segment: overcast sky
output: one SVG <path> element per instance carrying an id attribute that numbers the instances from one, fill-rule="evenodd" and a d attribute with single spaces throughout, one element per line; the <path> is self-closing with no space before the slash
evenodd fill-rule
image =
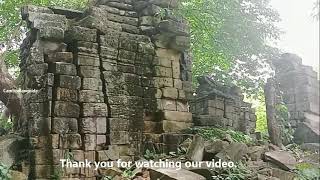
<path id="1" fill-rule="evenodd" d="M 277 46 L 282 49 L 286 52 L 289 52 L 297 54 L 303 58 L 303 64 L 313 66 L 315 70 L 319 71 L 319 21 L 315 20 L 312 16 L 315 0 L 271 0 L 271 4 L 280 14 L 282 21 L 279 25 L 284 32 L 280 41 Z"/>

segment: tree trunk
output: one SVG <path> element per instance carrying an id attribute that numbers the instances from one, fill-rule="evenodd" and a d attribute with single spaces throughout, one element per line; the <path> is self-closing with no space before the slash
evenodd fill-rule
<path id="1" fill-rule="evenodd" d="M 8 71 L 4 62 L 1 58 L 0 61 L 0 99 L 8 109 L 11 115 L 15 118 L 19 118 L 21 114 L 22 110 L 22 108 L 19 96 L 15 93 L 8 93 L 4 91 L 9 90 L 13 90 L 17 88 L 14 80 L 8 72 Z"/>
<path id="2" fill-rule="evenodd" d="M 268 131 L 271 142 L 273 144 L 279 147 L 282 147 L 281 130 L 276 118 L 276 108 L 275 110 L 276 104 L 276 91 L 275 87 L 274 80 L 270 78 L 267 83 L 264 90 L 265 92 L 266 109 L 267 119 Z"/>

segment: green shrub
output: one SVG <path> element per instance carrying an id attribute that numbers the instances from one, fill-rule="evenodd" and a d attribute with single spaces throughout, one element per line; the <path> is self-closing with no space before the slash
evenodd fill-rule
<path id="1" fill-rule="evenodd" d="M 297 172 L 299 176 L 299 180 L 311 180 L 320 179 L 320 169 L 319 167 L 315 167 L 315 166 L 309 163 L 299 163 L 296 167 L 298 171 L 299 172 Z"/>
<path id="2" fill-rule="evenodd" d="M 240 142 L 244 143 L 249 144 L 253 143 L 253 139 L 249 136 L 241 132 L 235 131 L 229 129 L 211 128 L 191 128 L 188 130 L 188 133 L 197 134 L 203 137 L 204 139 L 209 140 L 223 139 L 228 134 L 231 136 L 232 140 L 236 142 Z"/>
<path id="3" fill-rule="evenodd" d="M 0 179 L 3 180 L 10 180 L 11 178 L 11 176 L 9 172 L 9 167 L 8 167 L 5 165 L 1 163 L 0 164 Z"/>
<path id="4" fill-rule="evenodd" d="M 11 121 L 3 119 L 0 119 L 0 135 L 8 134 L 12 129 L 13 127 L 13 123 Z"/>

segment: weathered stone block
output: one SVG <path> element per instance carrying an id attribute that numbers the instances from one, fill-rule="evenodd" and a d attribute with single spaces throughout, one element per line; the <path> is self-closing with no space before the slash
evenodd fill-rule
<path id="1" fill-rule="evenodd" d="M 82 81 L 81 89 L 84 90 L 90 90 L 101 91 L 102 89 L 102 83 L 101 79 L 91 78 L 83 78 Z"/>
<path id="2" fill-rule="evenodd" d="M 96 154 L 95 151 L 85 151 L 84 154 L 84 159 L 87 159 L 92 162 L 96 161 L 96 157 L 95 159 Z"/>
<path id="3" fill-rule="evenodd" d="M 154 55 L 155 53 L 155 48 L 153 44 L 154 43 L 148 42 L 150 43 L 139 42 L 138 45 L 138 52 L 142 54 Z"/>
<path id="4" fill-rule="evenodd" d="M 65 43 L 49 41 L 45 40 L 38 40 L 34 43 L 35 47 L 36 47 L 42 52 L 46 55 L 58 52 L 65 52 L 67 49 L 67 45 Z"/>
<path id="5" fill-rule="evenodd" d="M 172 78 L 172 68 L 170 68 L 159 66 L 155 66 L 154 68 L 155 72 L 155 76 L 161 77 Z"/>
<path id="6" fill-rule="evenodd" d="M 60 88 L 58 87 L 55 92 L 54 95 L 55 100 L 58 101 L 68 101 L 77 102 L 78 100 L 78 94 L 77 90 L 72 89 Z"/>
<path id="7" fill-rule="evenodd" d="M 158 133 L 156 134 L 162 133 L 162 124 L 161 122 L 145 121 L 144 122 L 144 133 Z"/>
<path id="8" fill-rule="evenodd" d="M 26 5 L 27 6 L 23 6 L 21 9 L 21 15 L 23 20 L 26 20 L 28 17 L 29 13 L 36 13 L 34 12 L 40 13 L 53 14 L 53 11 L 51 9 L 44 7 L 40 7 L 32 5 Z"/>
<path id="9" fill-rule="evenodd" d="M 224 100 L 222 99 L 216 99 L 214 100 L 208 100 L 208 106 L 211 107 L 217 108 L 223 110 L 224 110 Z"/>
<path id="10" fill-rule="evenodd" d="M 119 39 L 119 48 L 122 49 L 127 50 L 125 51 L 136 52 L 138 49 L 138 42 L 135 40 L 131 39 L 127 36 L 125 36 L 121 35 Z M 120 51 L 119 53 L 121 53 Z"/>
<path id="11" fill-rule="evenodd" d="M 111 47 L 107 47 L 101 46 L 100 55 L 102 58 L 109 59 L 117 59 L 118 57 L 119 51 L 115 48 Z"/>
<path id="12" fill-rule="evenodd" d="M 155 17 L 156 16 L 142 16 L 140 17 L 139 18 L 139 24 L 143 26 L 153 26 L 160 22 L 160 19 Z"/>
<path id="13" fill-rule="evenodd" d="M 52 101 L 52 87 L 47 87 L 42 89 L 41 89 L 34 92 L 31 92 L 25 93 L 24 98 L 25 98 L 27 102 L 32 103 L 41 103 L 49 101 Z"/>
<path id="14" fill-rule="evenodd" d="M 41 165 L 52 164 L 59 164 L 61 159 L 65 156 L 62 155 L 64 155 L 63 150 L 55 149 L 51 150 L 47 149 L 37 149 L 33 151 L 36 165 Z M 52 157 L 48 157 L 48 153 L 49 153 L 53 156 Z M 32 153 L 31 151 L 30 154 Z"/>
<path id="15" fill-rule="evenodd" d="M 28 106 L 28 110 L 29 110 L 27 114 L 28 117 L 50 117 L 51 115 L 51 110 L 52 102 L 45 102 L 43 103 L 30 103 Z"/>
<path id="16" fill-rule="evenodd" d="M 181 72 L 180 69 L 180 65 L 179 61 L 172 61 L 172 66 L 173 74 L 173 78 L 178 79 L 180 79 Z"/>
<path id="17" fill-rule="evenodd" d="M 156 77 L 152 79 L 154 80 L 153 84 L 154 82 L 154 87 L 160 88 L 165 87 L 173 87 L 173 79 L 171 78 L 166 78 Z"/>
<path id="18" fill-rule="evenodd" d="M 131 25 L 125 24 L 121 24 L 122 30 L 125 32 L 135 34 L 139 34 L 140 33 L 140 29 L 138 27 Z"/>
<path id="19" fill-rule="evenodd" d="M 163 88 L 161 89 L 162 91 L 162 96 L 165 98 L 173 99 L 177 99 L 178 97 L 178 90 L 175 88 L 165 87 L 167 88 Z"/>
<path id="20" fill-rule="evenodd" d="M 97 40 L 97 30 L 78 26 L 72 26 L 67 33 L 67 38 L 71 40 L 72 41 L 83 41 L 96 42 Z"/>
<path id="21" fill-rule="evenodd" d="M 89 42 L 81 41 L 77 41 L 76 47 L 77 47 L 78 52 L 80 52 L 92 54 L 98 54 L 98 51 L 99 47 L 97 43 Z"/>
<path id="22" fill-rule="evenodd" d="M 104 61 L 102 63 L 103 70 L 108 71 L 118 71 L 117 66 L 117 64 L 116 63 L 112 63 Z"/>
<path id="23" fill-rule="evenodd" d="M 51 72 L 55 74 L 66 75 L 76 76 L 77 74 L 77 70 L 75 65 L 70 63 L 58 62 L 54 63 L 49 66 L 50 73 Z"/>
<path id="24" fill-rule="evenodd" d="M 177 8 L 178 6 L 178 0 L 151 0 L 148 2 L 158 6 L 165 8 L 169 8 L 167 7 L 173 8 Z"/>
<path id="25" fill-rule="evenodd" d="M 128 131 L 129 129 L 129 123 L 130 123 L 128 119 L 122 118 L 109 118 L 110 131 L 116 131 L 120 129 L 124 131 Z"/>
<path id="26" fill-rule="evenodd" d="M 82 106 L 82 111 L 81 113 L 82 117 L 91 117 L 89 116 L 98 117 L 107 117 L 108 115 L 108 108 L 106 104 L 104 103 L 83 103 Z"/>
<path id="27" fill-rule="evenodd" d="M 64 135 L 60 135 L 60 148 L 67 149 L 80 149 L 82 145 L 81 137 L 80 134 L 68 134 Z"/>
<path id="28" fill-rule="evenodd" d="M 100 61 L 98 56 L 95 56 L 91 54 L 83 53 L 78 53 L 75 61 L 76 65 L 81 66 L 90 66 L 99 67 L 100 65 Z"/>
<path id="29" fill-rule="evenodd" d="M 107 132 L 107 118 L 96 118 L 97 128 L 97 134 L 106 134 Z"/>
<path id="30" fill-rule="evenodd" d="M 185 36 L 176 36 L 174 40 L 171 42 L 170 47 L 179 51 L 183 51 L 189 49 L 190 47 L 190 38 Z"/>
<path id="31" fill-rule="evenodd" d="M 62 28 L 56 27 L 46 27 L 39 30 L 39 37 L 43 39 L 56 40 L 63 40 L 64 38 L 64 30 Z"/>
<path id="32" fill-rule="evenodd" d="M 108 20 L 120 23 L 128 24 L 134 26 L 138 26 L 138 18 L 129 17 L 116 15 L 117 14 L 108 13 L 108 17 L 107 15 Z"/>
<path id="33" fill-rule="evenodd" d="M 96 147 L 96 143 L 97 139 L 96 140 L 96 135 L 88 134 L 86 134 L 85 133 L 83 142 L 84 146 L 84 150 L 86 151 L 95 150 Z"/>
<path id="34" fill-rule="evenodd" d="M 176 88 L 180 90 L 182 89 L 182 81 L 179 79 L 174 79 L 174 88 Z"/>
<path id="35" fill-rule="evenodd" d="M 123 2 L 109 2 L 106 4 L 112 7 L 114 7 L 120 9 L 132 11 L 134 9 L 132 5 L 131 4 L 127 4 Z"/>
<path id="36" fill-rule="evenodd" d="M 105 148 L 107 144 L 107 136 L 105 135 L 97 135 L 96 138 L 96 149 L 99 150 L 105 149 Z"/>
<path id="37" fill-rule="evenodd" d="M 119 131 L 111 131 L 110 134 L 110 141 L 111 145 L 115 145 L 128 144 L 129 142 L 129 133 L 126 131 L 121 131 L 117 130 Z"/>
<path id="38" fill-rule="evenodd" d="M 80 132 L 84 134 L 95 134 L 97 130 L 97 124 L 96 119 L 98 118 L 82 118 L 81 120 L 80 118 L 79 124 L 80 128 Z"/>
<path id="39" fill-rule="evenodd" d="M 168 110 L 175 111 L 177 110 L 176 101 L 174 100 L 162 99 L 161 102 L 161 106 L 163 110 Z"/>
<path id="40" fill-rule="evenodd" d="M 173 61 L 179 62 L 179 61 L 181 57 L 181 53 L 175 50 L 170 49 L 158 48 L 156 50 L 156 55 L 160 60 L 160 61 L 164 59 L 170 60 Z"/>
<path id="41" fill-rule="evenodd" d="M 35 136 L 48 135 L 50 133 L 51 129 L 51 118 L 45 117 L 38 117 L 36 116 L 32 118 L 34 119 L 29 120 L 28 129 L 29 127 L 30 132 L 30 136 Z"/>
<path id="42" fill-rule="evenodd" d="M 128 64 L 121 62 L 118 63 L 118 68 L 119 72 L 128 73 L 134 73 L 132 74 L 136 73 L 136 69 L 134 65 L 132 64 Z"/>
<path id="43" fill-rule="evenodd" d="M 78 131 L 78 123 L 77 119 L 73 118 L 59 118 L 57 117 L 52 119 L 52 132 L 56 134 L 60 134 L 77 133 Z"/>
<path id="44" fill-rule="evenodd" d="M 159 23 L 159 27 L 162 31 L 171 33 L 177 35 L 188 36 L 190 31 L 188 25 L 184 23 L 171 20 L 164 20 Z"/>
<path id="45" fill-rule="evenodd" d="M 41 63 L 39 64 L 44 63 L 44 55 L 37 47 L 34 46 L 30 47 L 30 48 L 29 52 L 25 52 L 28 53 L 28 57 L 26 59 L 26 65 L 36 64 Z"/>
<path id="46" fill-rule="evenodd" d="M 104 94 L 102 92 L 89 90 L 81 90 L 79 94 L 79 102 L 90 103 L 103 103 L 104 101 Z"/>
<path id="47" fill-rule="evenodd" d="M 71 102 L 56 101 L 54 107 L 54 115 L 58 117 L 65 117 L 78 118 L 80 113 L 80 109 L 79 105 Z"/>
<path id="48" fill-rule="evenodd" d="M 53 86 L 54 82 L 54 74 L 50 73 L 40 76 L 32 76 L 34 77 L 26 76 L 25 79 L 25 85 L 29 88 L 38 89 L 42 88 L 46 88 L 46 86 Z"/>
<path id="49" fill-rule="evenodd" d="M 191 123 L 181 122 L 173 121 L 163 120 L 163 128 L 164 132 L 178 132 L 189 128 L 193 126 L 193 124 Z"/>
<path id="50" fill-rule="evenodd" d="M 26 70 L 27 73 L 33 76 L 41 76 L 47 73 L 48 71 L 48 64 L 44 63 L 40 64 L 33 64 L 28 66 Z"/>
<path id="51" fill-rule="evenodd" d="M 73 160 L 79 162 L 83 162 L 85 160 L 84 153 L 86 153 L 82 150 L 73 150 L 72 149 L 71 154 L 73 154 Z M 59 162 L 59 159 L 58 160 Z"/>
<path id="52" fill-rule="evenodd" d="M 51 176 L 51 172 L 52 166 L 50 165 L 35 165 L 34 168 L 34 173 L 37 178 L 44 178 L 44 179 L 52 177 Z"/>
<path id="53" fill-rule="evenodd" d="M 97 157 L 98 161 L 115 161 L 119 159 L 120 157 L 119 151 L 119 147 L 118 146 L 114 146 L 110 145 L 112 146 L 108 146 L 108 150 L 98 151 L 97 152 Z"/>
<path id="54" fill-rule="evenodd" d="M 185 102 L 183 102 L 177 101 L 177 111 L 185 112 L 189 112 L 189 104 Z"/>
<path id="55" fill-rule="evenodd" d="M 72 89 L 78 89 L 76 90 L 80 89 L 81 83 L 81 81 L 80 77 L 76 76 L 59 75 L 58 77 L 57 75 L 57 79 L 56 83 L 57 87 Z"/>
<path id="56" fill-rule="evenodd" d="M 191 123 L 192 121 L 192 113 L 186 112 L 170 111 L 163 111 L 163 118 L 161 118 L 166 120 L 173 121 L 188 122 Z"/>
<path id="57" fill-rule="evenodd" d="M 46 60 L 47 62 L 56 63 L 54 62 L 59 62 L 72 63 L 73 59 L 73 55 L 72 52 L 55 52 L 57 53 L 48 54 L 48 56 Z"/>
<path id="58" fill-rule="evenodd" d="M 109 32 L 109 34 L 102 36 L 100 36 L 100 42 L 102 45 L 103 46 L 115 49 L 117 49 L 119 45 L 119 39 L 120 35 L 119 32 L 114 32 L 116 31 L 111 30 L 111 32 Z"/>
<path id="59" fill-rule="evenodd" d="M 121 49 L 119 51 L 118 60 L 124 63 L 134 64 L 135 56 L 136 58 L 136 53 L 134 52 Z"/>

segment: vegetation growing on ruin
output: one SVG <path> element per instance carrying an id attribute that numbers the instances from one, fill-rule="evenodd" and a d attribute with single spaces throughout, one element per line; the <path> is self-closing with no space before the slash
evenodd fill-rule
<path id="1" fill-rule="evenodd" d="M 10 180 L 11 178 L 11 176 L 9 172 L 9 167 L 6 166 L 0 162 L 0 179 L 3 180 Z"/>
<path id="2" fill-rule="evenodd" d="M 6 134 L 10 132 L 12 130 L 12 126 L 13 126 L 11 121 L 6 120 L 4 119 L 0 119 L 0 135 Z"/>
<path id="3" fill-rule="evenodd" d="M 187 130 L 189 134 L 190 133 L 193 134 L 197 134 L 203 137 L 204 139 L 209 140 L 223 139 L 227 137 L 228 136 L 230 136 L 233 141 L 236 142 L 240 142 L 248 144 L 254 143 L 251 137 L 241 132 L 235 131 L 229 129 L 213 128 L 191 128 Z"/>

